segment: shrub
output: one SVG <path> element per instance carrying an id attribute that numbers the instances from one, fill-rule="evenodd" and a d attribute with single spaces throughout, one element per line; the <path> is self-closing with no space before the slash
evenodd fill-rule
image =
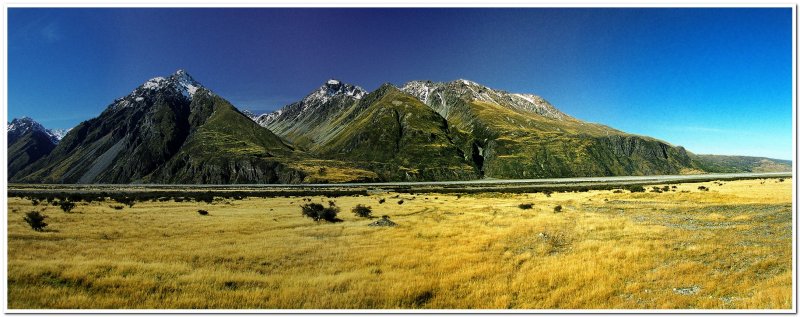
<path id="1" fill-rule="evenodd" d="M 404 202 L 404 200 L 399 200 L 397 203 L 400 205 L 402 205 Z"/>
<path id="2" fill-rule="evenodd" d="M 26 214 L 23 218 L 31 227 L 34 231 L 42 231 L 48 224 L 44 222 L 44 219 L 48 217 L 43 215 L 36 211 L 31 211 L 26 213 Z"/>
<path id="3" fill-rule="evenodd" d="M 124 206 L 122 205 L 114 205 L 110 207 L 116 210 L 120 210 L 124 208 Z"/>
<path id="4" fill-rule="evenodd" d="M 670 186 L 663 186 L 662 189 L 662 191 L 670 191 Z"/>
<path id="5" fill-rule="evenodd" d="M 38 205 L 40 201 L 37 199 L 35 198 L 31 200 L 33 206 L 37 206 Z"/>
<path id="6" fill-rule="evenodd" d="M 623 193 L 623 190 L 619 189 L 617 189 L 612 192 L 614 193 Z"/>
<path id="7" fill-rule="evenodd" d="M 203 216 L 205 216 L 209 214 L 209 212 L 205 210 L 200 210 L 196 211 L 199 212 L 197 213 Z"/>
<path id="8" fill-rule="evenodd" d="M 631 193 L 638 192 L 645 192 L 645 188 L 643 186 L 639 185 L 630 185 L 632 186 L 628 186 L 627 188 Z"/>
<path id="9" fill-rule="evenodd" d="M 61 200 L 63 201 L 60 201 L 59 206 L 65 213 L 70 213 L 73 208 L 74 210 L 75 205 L 73 202 L 65 200 Z"/>
<path id="10" fill-rule="evenodd" d="M 658 187 L 653 187 L 651 190 L 651 192 L 660 193 L 662 192 L 660 188 Z"/>
<path id="11" fill-rule="evenodd" d="M 379 201 L 379 204 L 381 204 L 385 203 L 386 199 L 385 198 L 381 198 Z"/>
<path id="12" fill-rule="evenodd" d="M 353 213 L 360 217 L 362 217 L 367 218 L 371 216 L 371 211 L 372 213 L 371 207 L 362 205 L 363 204 L 357 204 L 352 210 Z"/>
<path id="13" fill-rule="evenodd" d="M 517 206 L 521 209 L 531 209 L 533 205 L 532 203 L 524 203 Z"/>
<path id="14" fill-rule="evenodd" d="M 307 204 L 301 206 L 302 215 L 312 218 L 315 221 L 325 220 L 329 222 L 335 222 L 340 221 L 336 217 L 340 209 L 331 202 L 329 202 L 329 207 L 325 207 L 321 204 L 317 203 L 313 203 Z"/>
<path id="15" fill-rule="evenodd" d="M 199 202 L 204 202 L 208 204 L 209 204 L 213 203 L 214 199 L 214 195 L 208 194 L 203 194 L 198 197 L 195 199 Z"/>
<path id="16" fill-rule="evenodd" d="M 122 204 L 127 205 L 128 205 L 130 209 L 135 203 L 136 199 L 132 197 L 126 196 L 122 196 L 118 197 L 115 197 L 114 200 Z"/>
<path id="17" fill-rule="evenodd" d="M 703 191 L 708 191 L 709 189 L 707 187 L 703 186 L 699 186 L 698 189 L 698 190 Z"/>
<path id="18" fill-rule="evenodd" d="M 558 205 L 554 207 L 554 212 L 557 213 L 562 212 L 562 208 L 563 209 L 561 205 Z"/>
<path id="19" fill-rule="evenodd" d="M 784 182 L 785 181 L 784 178 L 780 178 L 779 181 L 780 182 Z"/>

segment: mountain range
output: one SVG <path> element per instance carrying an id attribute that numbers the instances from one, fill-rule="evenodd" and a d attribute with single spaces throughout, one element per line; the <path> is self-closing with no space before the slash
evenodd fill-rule
<path id="1" fill-rule="evenodd" d="M 540 96 L 506 92 L 461 79 L 449 82 L 413 81 L 399 87 L 387 83 L 372 91 L 334 79 L 329 80 L 302 99 L 271 113 L 256 115 L 239 109 L 198 82 L 182 69 L 169 76 L 150 79 L 126 96 L 113 101 L 99 116 L 79 124 L 62 137 L 28 118 L 14 119 L 8 126 L 9 181 L 28 183 L 180 183 L 203 184 L 252 183 L 333 183 L 337 182 L 467 180 L 485 178 L 533 178 L 791 170 L 791 162 L 764 158 L 695 155 L 681 147 L 649 137 L 630 134 L 599 124 L 581 121 L 562 112 Z"/>

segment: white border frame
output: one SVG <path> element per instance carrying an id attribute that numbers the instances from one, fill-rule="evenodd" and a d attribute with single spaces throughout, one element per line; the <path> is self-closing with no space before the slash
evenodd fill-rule
<path id="1" fill-rule="evenodd" d="M 342 7 L 353 8 L 363 7 L 376 8 L 414 7 L 437 8 L 490 8 L 494 7 L 515 8 L 544 8 L 548 7 L 571 8 L 665 8 L 677 7 L 698 8 L 735 7 L 771 7 L 792 9 L 792 90 L 793 166 L 792 229 L 793 283 L 792 309 L 752 310 L 719 309 L 711 310 L 688 309 L 666 310 L 659 309 L 651 310 L 640 309 L 628 310 L 617 309 L 599 310 L 580 309 L 508 310 L 501 309 L 483 310 L 449 309 L 436 310 L 426 309 L 370 309 L 358 310 L 350 309 L 336 310 L 314 309 L 266 309 L 262 310 L 246 309 L 223 309 L 219 310 L 203 309 L 194 310 L 174 309 L 96 309 L 78 310 L 56 309 L 8 309 L 8 286 L 7 282 L 8 256 L 8 206 L 7 195 L 0 196 L 0 202 L 4 211 L 3 221 L 0 227 L 5 238 L 2 248 L 1 261 L 3 282 L 0 286 L 0 306 L 5 314 L 34 314 L 38 315 L 61 314 L 233 314 L 448 314 L 665 314 L 790 314 L 797 314 L 797 140 L 797 4 L 789 2 L 715 1 L 705 1 L 701 3 L 685 0 L 669 2 L 648 2 L 618 1 L 606 3 L 589 0 L 585 2 L 534 2 L 522 0 L 505 0 L 494 2 L 483 0 L 433 0 L 388 0 L 384 1 L 354 0 L 335 2 L 320 0 L 305 0 L 296 2 L 244 0 L 228 3 L 209 1 L 174 0 L 170 2 L 162 2 L 157 0 L 116 2 L 112 5 L 106 2 L 94 0 L 73 2 L 67 0 L 32 2 L 16 0 L 3 3 L 0 19 L 4 30 L 0 36 L 2 42 L 2 76 L 0 83 L 1 118 L 8 123 L 8 55 L 8 9 L 17 7 L 38 8 L 60 7 L 67 8 L 218 8 L 226 7 L 237 8 L 302 8 L 307 7 L 330 8 Z M 4 167 L 0 168 L 0 187 L 7 193 L 7 151 L 3 151 Z M 7 150 L 7 133 L 0 136 L 0 146 Z"/>

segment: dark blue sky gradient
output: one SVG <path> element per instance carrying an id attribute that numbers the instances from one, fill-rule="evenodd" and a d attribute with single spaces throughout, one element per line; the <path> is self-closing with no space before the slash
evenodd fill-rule
<path id="1" fill-rule="evenodd" d="M 67 128 L 97 115 L 116 98 L 126 95 L 149 78 L 168 75 L 183 67 L 199 81 L 240 108 L 267 112 L 301 98 L 332 77 L 373 90 L 385 81 L 400 85 L 410 80 L 425 79 L 444 82 L 463 77 L 494 88 L 541 95 L 563 111 L 583 120 L 603 123 L 628 132 L 656 137 L 698 153 L 753 155 L 788 159 L 792 158 L 792 50 L 791 9 L 306 9 L 30 9 L 12 8 L 8 10 L 9 117 L 30 116 L 51 128 Z"/>

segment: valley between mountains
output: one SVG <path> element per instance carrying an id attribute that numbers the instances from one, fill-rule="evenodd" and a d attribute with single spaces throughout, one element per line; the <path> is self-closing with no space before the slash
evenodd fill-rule
<path id="1" fill-rule="evenodd" d="M 791 170 L 791 161 L 739 156 L 696 155 L 683 148 L 651 137 L 629 134 L 604 125 L 582 121 L 560 111 L 540 96 L 493 89 L 468 80 L 445 82 L 413 81 L 398 87 L 387 83 L 370 92 L 354 85 L 331 79 L 302 99 L 272 113 L 257 115 L 237 109 L 234 105 L 197 81 L 185 71 L 180 70 L 169 76 L 150 79 L 127 95 L 114 101 L 97 117 L 83 122 L 68 131 L 51 131 L 29 118 L 14 119 L 8 126 L 8 176 L 11 183 L 118 183 L 221 184 L 295 183 L 338 183 L 349 182 L 470 180 L 486 178 L 509 179 L 596 176 L 687 174 L 714 172 L 763 172 Z"/>

